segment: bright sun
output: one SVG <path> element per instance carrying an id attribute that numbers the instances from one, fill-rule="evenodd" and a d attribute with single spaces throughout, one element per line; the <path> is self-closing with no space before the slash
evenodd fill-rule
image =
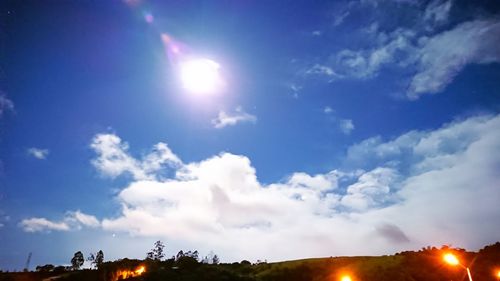
<path id="1" fill-rule="evenodd" d="M 180 76 L 183 87 L 185 89 L 189 92 L 195 94 L 203 95 L 216 93 L 222 89 L 223 81 L 219 71 L 220 65 L 214 61 L 207 59 L 194 59 L 190 60 L 186 60 L 180 64 Z"/>

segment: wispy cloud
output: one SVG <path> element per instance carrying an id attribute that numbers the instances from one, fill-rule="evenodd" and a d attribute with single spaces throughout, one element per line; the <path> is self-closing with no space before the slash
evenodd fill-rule
<path id="1" fill-rule="evenodd" d="M 33 157 L 41 160 L 46 159 L 49 154 L 49 150 L 48 149 L 44 149 L 32 147 L 27 149 L 27 153 Z"/>
<path id="2" fill-rule="evenodd" d="M 339 125 L 340 129 L 344 134 L 349 135 L 355 128 L 353 121 L 350 119 L 340 119 L 339 121 Z"/>
<path id="3" fill-rule="evenodd" d="M 334 112 L 334 110 L 329 106 L 325 106 L 323 110 L 324 113 L 326 114 L 330 114 Z"/>
<path id="4" fill-rule="evenodd" d="M 217 118 L 216 118 L 211 121 L 214 127 L 215 128 L 219 129 L 223 128 L 227 126 L 233 126 L 239 123 L 246 122 L 252 123 L 256 123 L 258 118 L 254 115 L 245 112 L 241 106 L 238 106 L 233 113 L 228 113 L 224 111 L 219 111 Z"/>
<path id="5" fill-rule="evenodd" d="M 435 0 L 430 2 L 426 8 L 424 13 L 423 20 L 427 22 L 430 22 L 430 24 L 439 24 L 447 21 L 449 16 L 450 11 L 452 6 L 452 2 L 451 0 L 445 1 L 439 0 Z"/>
<path id="6" fill-rule="evenodd" d="M 61 221 L 52 221 L 45 218 L 39 217 L 35 217 L 27 219 L 22 220 L 18 225 L 26 232 L 43 232 L 60 231 L 64 231 L 77 230 L 83 227 L 91 227 L 93 228 L 101 226 L 99 220 L 94 216 L 82 213 L 80 210 L 75 211 L 67 212 L 63 220 Z"/>
<path id="7" fill-rule="evenodd" d="M 14 103 L 9 99 L 8 99 L 4 93 L 0 91 L 0 117 L 2 117 L 5 112 L 14 110 Z"/>
<path id="8" fill-rule="evenodd" d="M 450 23 L 458 21 L 450 19 L 450 14 L 454 5 L 453 1 L 434 0 L 429 2 L 423 6 L 424 10 L 414 9 L 415 21 L 410 21 L 413 25 L 401 25 L 381 28 L 380 23 L 376 21 L 358 31 L 366 35 L 364 47 L 350 47 L 344 48 L 326 57 L 317 59 L 303 72 L 307 74 L 322 77 L 328 82 L 332 82 L 342 79 L 359 79 L 363 80 L 377 78 L 382 71 L 396 69 L 403 75 L 402 80 L 408 81 L 401 89 L 409 99 L 414 100 L 425 94 L 441 93 L 468 64 L 487 64 L 500 62 L 500 21 L 497 16 L 491 16 L 477 15 L 475 20 L 464 18 L 452 27 Z M 358 9 L 363 5 L 347 5 L 353 9 Z M 412 3 L 412 5 L 424 5 L 420 3 Z M 323 63 L 316 63 L 319 59 Z"/>
<path id="9" fill-rule="evenodd" d="M 336 16 L 335 17 L 333 22 L 333 26 L 337 26 L 341 25 L 344 21 L 350 14 L 350 12 L 348 11 L 344 11 L 344 12 Z"/>
<path id="10" fill-rule="evenodd" d="M 466 65 L 474 63 L 479 64 L 500 63 L 500 22 L 497 18 L 488 20 L 480 20 L 472 21 L 461 24 L 450 30 L 439 34 L 433 37 L 420 40 L 422 43 L 417 53 L 418 57 L 416 64 L 417 72 L 411 80 L 410 86 L 407 93 L 409 98 L 416 99 L 423 94 L 438 93 L 444 89 Z"/>
<path id="11" fill-rule="evenodd" d="M 323 113 L 327 116 L 327 120 L 338 126 L 338 128 L 343 134 L 348 135 L 352 132 L 355 128 L 353 120 L 349 119 L 345 119 L 337 117 L 333 108 L 329 106 L 325 106 L 323 109 Z"/>

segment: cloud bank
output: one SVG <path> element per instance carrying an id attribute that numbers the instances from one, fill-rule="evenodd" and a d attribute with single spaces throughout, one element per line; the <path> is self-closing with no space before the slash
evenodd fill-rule
<path id="1" fill-rule="evenodd" d="M 99 220 L 92 216 L 70 212 L 62 222 L 53 222 L 43 218 L 25 219 L 20 225 L 27 231 L 68 230 L 84 226 L 101 227 L 106 231 L 144 237 L 162 237 L 166 240 L 214 250 L 229 260 L 252 259 L 282 260 L 316 256 L 384 254 L 431 245 L 451 244 L 474 249 L 498 239 L 500 214 L 497 205 L 500 195 L 499 185 L 500 149 L 500 115 L 469 117 L 430 131 L 411 131 L 393 139 L 371 138 L 350 147 L 343 168 L 317 174 L 294 173 L 275 183 L 265 184 L 258 180 L 256 170 L 248 157 L 225 152 L 200 161 L 184 164 L 169 150 L 154 159 L 175 160 L 176 165 L 160 165 L 148 170 L 148 156 L 139 160 L 129 155 L 128 148 L 115 134 L 98 134 L 90 146 L 98 153 L 93 163 L 104 163 L 102 158 L 111 158 L 114 168 L 109 165 L 94 165 L 102 174 L 115 177 L 125 173 L 135 175 L 116 197 L 121 206 L 120 215 Z M 173 170 L 174 174 L 165 178 L 155 175 L 161 170 L 157 167 Z"/>

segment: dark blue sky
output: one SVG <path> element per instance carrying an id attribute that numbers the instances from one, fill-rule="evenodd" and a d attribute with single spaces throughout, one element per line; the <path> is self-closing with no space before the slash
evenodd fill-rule
<path id="1" fill-rule="evenodd" d="M 106 258 L 143 257 L 156 239 L 165 241 L 170 255 L 181 249 L 199 249 L 204 255 L 213 250 L 225 261 L 252 259 L 279 260 L 315 256 L 383 254 L 422 246 L 448 244 L 474 249 L 497 240 L 499 211 L 500 138 L 500 7 L 496 1 L 439 1 L 355 0 L 351 1 L 69 1 L 2 1 L 0 14 L 0 269 L 21 269 L 29 252 L 33 252 L 33 264 L 68 263 L 74 252 L 104 250 Z M 193 56 L 216 62 L 224 86 L 205 96 L 193 95 L 182 81 L 182 68 Z M 180 53 L 173 55 L 171 49 L 180 46 Z"/>

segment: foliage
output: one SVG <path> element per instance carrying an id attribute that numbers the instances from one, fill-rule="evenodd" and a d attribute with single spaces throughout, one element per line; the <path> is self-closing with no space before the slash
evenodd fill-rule
<path id="1" fill-rule="evenodd" d="M 95 268 L 99 268 L 102 264 L 104 261 L 104 255 L 102 250 L 99 250 L 96 254 L 90 253 L 88 258 L 86 259 L 91 262 L 91 263 Z"/>
<path id="2" fill-rule="evenodd" d="M 55 266 L 51 264 L 47 264 L 43 266 L 36 266 L 36 271 L 39 272 L 50 272 L 54 270 L 55 268 Z"/>
<path id="3" fill-rule="evenodd" d="M 157 261 L 161 261 L 164 257 L 164 251 L 165 245 L 159 240 L 155 242 L 154 245 L 153 249 L 149 252 L 147 254 L 147 259 L 155 260 Z"/>
<path id="4" fill-rule="evenodd" d="M 79 252 L 76 252 L 71 260 L 72 269 L 77 270 L 84 264 L 84 257 L 81 251 L 77 251 Z"/>

